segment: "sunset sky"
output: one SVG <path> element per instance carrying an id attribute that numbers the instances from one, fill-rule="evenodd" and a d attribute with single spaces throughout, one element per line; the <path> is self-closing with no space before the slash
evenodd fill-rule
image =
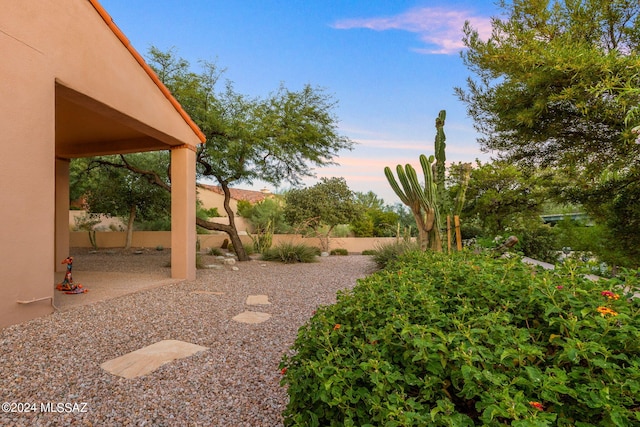
<path id="1" fill-rule="evenodd" d="M 433 153 L 434 123 L 439 111 L 446 109 L 447 161 L 489 160 L 489 154 L 481 153 L 476 142 L 477 135 L 463 105 L 454 94 L 454 86 L 464 86 L 470 72 L 464 65 L 460 56 L 463 23 L 467 20 L 484 36 L 490 33 L 490 18 L 500 12 L 491 0 L 418 1 L 396 0 L 307 0 L 303 1 L 267 0 L 100 0 L 103 6 L 139 52 L 145 57 L 151 45 L 163 50 L 174 49 L 177 55 L 189 61 L 195 71 L 199 60 L 214 61 L 227 70 L 223 78 L 233 81 L 237 92 L 253 96 L 266 96 L 282 83 L 291 90 L 299 90 L 306 84 L 322 87 L 339 102 L 336 112 L 341 133 L 357 143 L 352 151 L 340 153 L 339 165 L 316 170 L 318 177 L 304 181 L 311 186 L 320 177 L 344 176 L 352 190 L 365 192 L 371 190 L 391 205 L 399 201 L 389 186 L 383 172 L 384 167 L 408 163 L 418 166 L 418 155 Z M 264 184 L 256 182 L 253 187 L 241 183 L 240 188 L 262 188 Z M 290 185 L 284 184 L 278 189 L 268 186 L 272 191 L 288 189 Z"/>

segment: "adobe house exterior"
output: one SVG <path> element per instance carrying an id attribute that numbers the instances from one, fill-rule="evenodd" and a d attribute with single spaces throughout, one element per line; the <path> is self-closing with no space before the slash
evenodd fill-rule
<path id="1" fill-rule="evenodd" d="M 3 58 L 0 62 L 0 194 L 0 292 L 0 328 L 51 312 L 55 282 L 54 273 L 65 268 L 60 262 L 69 255 L 69 163 L 72 158 L 109 154 L 171 149 L 172 197 L 172 278 L 195 279 L 195 148 L 206 138 L 130 44 L 97 0 L 44 1 L 40 0 L 3 0 L 0 15 L 0 48 Z"/>

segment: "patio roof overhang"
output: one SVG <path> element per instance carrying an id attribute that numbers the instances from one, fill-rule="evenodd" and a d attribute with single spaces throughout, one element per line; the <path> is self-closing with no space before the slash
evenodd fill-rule
<path id="1" fill-rule="evenodd" d="M 57 82 L 56 87 L 56 115 L 55 119 L 56 133 L 56 158 L 73 158 L 114 154 L 122 154 L 147 151 L 166 150 L 183 144 L 183 142 L 141 122 L 125 114 Z"/>

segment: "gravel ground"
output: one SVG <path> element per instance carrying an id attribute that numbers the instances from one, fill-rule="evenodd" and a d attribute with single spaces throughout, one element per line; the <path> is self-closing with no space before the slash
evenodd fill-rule
<path id="1" fill-rule="evenodd" d="M 375 267 L 369 256 L 351 255 L 322 258 L 318 263 L 289 265 L 256 260 L 237 264 L 240 269 L 198 270 L 197 280 L 158 287 L 71 309 L 0 330 L 0 394 L 2 401 L 15 403 L 13 409 L 32 410 L 25 414 L 0 411 L 0 426 L 121 426 L 280 426 L 288 397 L 280 384 L 279 362 L 296 337 L 297 331 L 317 306 L 334 303 L 336 291 L 354 286 L 356 280 L 373 272 Z M 143 377 L 126 379 L 106 373 L 99 364 L 164 339 L 180 340 L 204 346 L 210 350 L 165 365 Z M 159 255 L 144 253 L 127 265 L 117 254 L 103 255 L 74 254 L 77 266 L 93 263 L 103 271 L 113 268 L 122 271 L 124 264 L 137 273 L 159 269 Z M 237 323 L 230 318 L 246 310 L 270 313 L 272 318 L 261 324 Z M 272 305 L 245 306 L 247 295 L 267 294 Z M 192 293 L 195 291 L 225 292 L 222 295 Z M 42 412 L 48 405 L 59 412 Z"/>

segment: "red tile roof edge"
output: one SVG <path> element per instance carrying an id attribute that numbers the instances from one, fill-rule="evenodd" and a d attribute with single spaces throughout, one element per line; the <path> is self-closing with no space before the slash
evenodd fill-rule
<path id="1" fill-rule="evenodd" d="M 266 194 L 261 191 L 239 189 L 235 188 L 230 188 L 231 198 L 237 200 L 243 200 L 248 201 L 252 203 L 256 203 L 263 200 L 267 198 L 271 194 Z M 223 195 L 224 193 L 221 187 L 219 186 L 197 183 L 197 187 L 198 187 Z"/>
<path id="2" fill-rule="evenodd" d="M 97 0 L 88 0 L 100 15 L 107 25 L 127 49 L 153 81 L 193 131 L 202 143 L 206 142 L 206 137 L 197 125 L 158 77 L 148 64 L 144 60 L 142 56 L 135 50 L 123 32 L 119 29 L 110 16 Z"/>

